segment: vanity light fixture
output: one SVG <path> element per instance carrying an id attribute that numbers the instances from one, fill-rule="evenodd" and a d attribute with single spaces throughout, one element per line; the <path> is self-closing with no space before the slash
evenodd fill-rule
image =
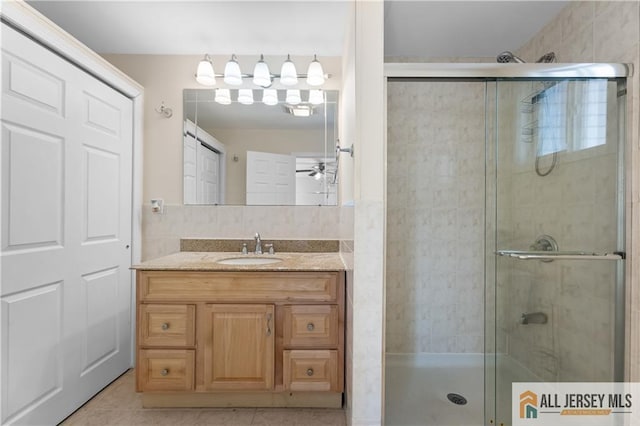
<path id="1" fill-rule="evenodd" d="M 196 77 L 196 81 L 201 84 L 207 86 L 212 86 L 216 84 L 215 74 L 214 71 L 212 61 L 208 54 L 205 54 L 204 58 L 199 63 L 197 68 Z"/>
<path id="2" fill-rule="evenodd" d="M 244 78 L 251 78 L 254 85 L 264 88 L 269 88 L 277 77 L 283 86 L 295 86 L 301 78 L 306 78 L 306 83 L 310 86 L 319 86 L 323 84 L 330 75 L 324 73 L 322 66 L 315 55 L 308 67 L 307 74 L 297 74 L 296 67 L 289 55 L 282 65 L 280 74 L 271 74 L 268 64 L 264 61 L 264 55 L 260 54 L 260 58 L 254 67 L 253 74 L 245 74 L 241 72 L 240 66 L 236 55 L 232 54 L 230 59 L 225 66 L 224 74 L 216 74 L 213 67 L 213 63 L 211 57 L 206 53 L 203 59 L 199 62 L 196 73 L 196 81 L 201 84 L 207 86 L 212 86 L 216 84 L 216 77 L 222 77 L 225 84 L 232 86 L 242 86 Z"/>
<path id="3" fill-rule="evenodd" d="M 253 83 L 258 86 L 264 87 L 268 87 L 272 85 L 271 75 L 268 66 L 264 61 L 264 57 L 261 53 L 260 59 L 256 64 L 254 68 L 253 77 Z"/>
<path id="4" fill-rule="evenodd" d="M 302 101 L 301 91 L 298 89 L 286 89 L 285 105 L 283 105 L 286 112 L 297 117 L 307 117 L 313 114 L 316 106 L 324 103 L 324 92 L 321 90 L 309 90 L 309 96 L 307 101 Z M 262 91 L 261 103 L 271 106 L 277 105 L 280 101 L 277 89 L 249 89 L 241 88 L 239 89 L 234 89 L 233 92 L 237 92 L 236 102 L 246 105 L 251 105 L 255 102 L 254 97 L 254 90 Z M 225 88 L 219 88 L 215 90 L 214 102 L 224 105 L 228 105 L 232 103 L 232 90 Z"/>
<path id="5" fill-rule="evenodd" d="M 286 93 L 286 97 L 285 101 L 289 104 L 294 105 L 301 103 L 301 101 L 300 90 L 296 89 L 287 89 Z"/>
<path id="6" fill-rule="evenodd" d="M 289 55 L 287 55 L 287 60 L 282 64 L 280 76 L 280 83 L 285 86 L 292 86 L 298 84 L 297 72 L 294 64 L 291 60 Z"/>
<path id="7" fill-rule="evenodd" d="M 215 90 L 215 96 L 214 100 L 218 103 L 223 105 L 227 105 L 231 104 L 231 100 L 230 89 L 222 88 L 220 88 Z"/>
<path id="8" fill-rule="evenodd" d="M 311 86 L 319 86 L 325 83 L 325 79 L 324 74 L 322 66 L 318 60 L 316 55 L 314 55 L 314 59 L 309 65 L 307 73 L 307 77 L 306 82 Z"/>
<path id="9" fill-rule="evenodd" d="M 309 91 L 309 97 L 308 102 L 313 105 L 319 105 L 324 103 L 324 96 L 322 90 L 317 89 L 313 89 Z"/>
<path id="10" fill-rule="evenodd" d="M 237 86 L 242 85 L 242 79 L 243 77 L 235 54 L 232 54 L 231 59 L 227 63 L 225 67 L 224 76 L 224 82 L 227 84 Z"/>
<path id="11" fill-rule="evenodd" d="M 244 105 L 249 105 L 253 104 L 254 101 L 253 96 L 253 90 L 251 89 L 239 89 L 238 98 L 238 102 Z"/>
<path id="12" fill-rule="evenodd" d="M 267 105 L 272 106 L 277 105 L 278 103 L 278 99 L 277 90 L 275 89 L 265 89 L 263 92 L 262 102 Z"/>

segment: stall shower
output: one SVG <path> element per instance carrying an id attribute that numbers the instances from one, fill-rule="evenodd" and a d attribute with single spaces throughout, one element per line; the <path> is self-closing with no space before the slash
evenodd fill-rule
<path id="1" fill-rule="evenodd" d="M 515 381 L 590 382 L 621 380 L 624 348 L 624 134 L 626 66 L 613 64 L 603 67 L 574 65 L 569 71 L 554 64 L 504 64 L 493 67 L 453 64 L 450 69 L 387 64 L 387 216 L 385 425 L 511 425 L 511 383 Z"/>

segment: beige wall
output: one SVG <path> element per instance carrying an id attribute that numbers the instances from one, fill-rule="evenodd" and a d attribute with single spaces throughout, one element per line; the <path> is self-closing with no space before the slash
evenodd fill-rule
<path id="1" fill-rule="evenodd" d="M 324 130 L 285 130 L 263 129 L 232 129 L 222 128 L 220 129 L 203 129 L 225 145 L 226 153 L 226 185 L 225 204 L 236 205 L 244 205 L 246 201 L 246 151 L 253 151 L 283 154 L 317 152 L 319 146 L 324 146 Z M 234 157 L 238 158 L 235 162 Z"/>
<path id="2" fill-rule="evenodd" d="M 182 93 L 184 88 L 203 88 L 195 80 L 194 76 L 197 64 L 203 57 L 190 55 L 120 55 L 108 54 L 102 56 L 143 86 L 145 90 L 144 123 L 144 171 L 143 196 L 146 204 L 152 198 L 163 198 L 167 204 L 182 204 L 182 146 L 183 108 Z M 337 57 L 320 58 L 325 72 L 333 75 L 322 87 L 328 90 L 339 90 L 341 85 L 341 58 Z M 251 69 L 257 58 L 251 57 L 238 57 L 242 70 Z M 228 57 L 212 56 L 216 72 L 221 73 Z M 161 102 L 173 109 L 173 117 L 166 118 L 154 110 L 160 107 Z M 286 58 L 265 58 L 272 69 L 277 69 Z M 298 66 L 305 65 L 313 58 L 309 57 L 291 57 Z M 217 87 L 223 87 L 225 83 L 219 82 Z M 307 88 L 302 84 L 301 89 Z"/>
<path id="3" fill-rule="evenodd" d="M 640 129 L 640 2 L 636 1 L 623 2 L 605 1 L 597 2 L 577 1 L 572 2 L 517 52 L 518 56 L 530 61 L 549 51 L 555 51 L 559 62 L 614 62 L 633 63 L 635 70 L 633 76 L 629 79 L 627 101 L 628 132 L 627 161 L 628 166 L 627 193 L 627 251 L 630 256 L 627 262 L 627 349 L 628 353 L 626 368 L 630 381 L 640 381 L 640 265 L 637 256 L 640 252 L 640 237 L 637 233 L 640 228 L 640 217 L 638 213 L 640 205 L 640 157 L 639 153 Z"/>

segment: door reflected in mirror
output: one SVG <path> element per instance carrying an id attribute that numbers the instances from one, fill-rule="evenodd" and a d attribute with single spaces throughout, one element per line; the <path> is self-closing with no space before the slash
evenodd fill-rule
<path id="1" fill-rule="evenodd" d="M 241 205 L 337 205 L 337 166 L 335 149 L 337 137 L 338 91 L 321 91 L 323 101 L 309 100 L 310 90 L 299 90 L 301 101 L 296 104 L 288 103 L 286 90 L 269 90 L 266 96 L 277 96 L 277 102 L 267 99 L 263 102 L 263 89 L 252 89 L 253 103 L 241 99 L 243 103 L 238 102 L 239 91 L 235 88 L 218 94 L 224 103 L 216 102 L 216 89 L 185 89 L 183 93 L 184 109 L 183 156 L 183 178 L 184 204 Z M 246 91 L 243 96 L 250 97 Z"/>

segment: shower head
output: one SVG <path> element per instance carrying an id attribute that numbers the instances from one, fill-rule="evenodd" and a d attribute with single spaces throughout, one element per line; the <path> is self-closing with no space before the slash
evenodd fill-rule
<path id="1" fill-rule="evenodd" d="M 498 63 L 525 63 L 525 61 L 520 58 L 509 51 L 504 51 L 498 55 L 496 59 Z"/>
<path id="2" fill-rule="evenodd" d="M 556 62 L 556 57 L 554 52 L 549 52 L 540 57 L 536 62 L 537 63 L 552 63 Z"/>

